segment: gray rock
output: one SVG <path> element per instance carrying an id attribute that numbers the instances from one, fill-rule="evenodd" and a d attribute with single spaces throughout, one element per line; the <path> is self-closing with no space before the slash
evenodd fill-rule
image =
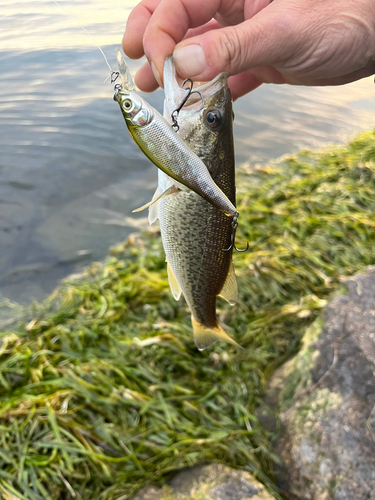
<path id="1" fill-rule="evenodd" d="M 335 297 L 325 311 L 324 320 L 317 320 L 305 334 L 301 351 L 278 371 L 271 384 L 271 394 L 279 400 L 282 432 L 276 448 L 284 463 L 279 472 L 279 485 L 290 499 L 307 500 L 375 500 L 375 268 L 371 267 L 364 273 L 346 280 L 347 294 Z"/>
<path id="2" fill-rule="evenodd" d="M 162 488 L 149 487 L 140 491 L 132 500 L 273 500 L 273 496 L 267 492 L 264 486 L 251 476 L 248 472 L 235 470 L 220 464 L 210 464 L 212 465 L 197 466 L 190 469 L 186 469 L 180 472 L 170 481 L 169 485 Z"/>

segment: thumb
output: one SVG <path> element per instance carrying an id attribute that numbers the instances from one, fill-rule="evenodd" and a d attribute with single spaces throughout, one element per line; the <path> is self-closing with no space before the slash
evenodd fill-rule
<path id="1" fill-rule="evenodd" d="M 225 72 L 234 75 L 259 66 L 271 66 L 280 64 L 288 58 L 293 51 L 293 44 L 295 39 L 292 20 L 279 17 L 276 12 L 272 14 L 268 8 L 252 18 L 237 25 L 209 31 L 202 35 L 188 39 L 176 45 L 173 54 L 174 63 L 177 71 L 182 77 L 203 81 L 210 80 L 220 73 Z"/>

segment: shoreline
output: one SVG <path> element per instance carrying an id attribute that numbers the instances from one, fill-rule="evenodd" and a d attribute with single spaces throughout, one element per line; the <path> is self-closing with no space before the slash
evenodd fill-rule
<path id="1" fill-rule="evenodd" d="M 240 248 L 249 240 L 249 253 L 233 255 L 241 299 L 233 309 L 220 300 L 217 308 L 219 320 L 229 326 L 235 339 L 244 347 L 244 352 L 220 342 L 200 354 L 194 345 L 189 315 L 183 300 L 176 302 L 170 294 L 160 236 L 154 231 L 135 236 L 113 248 L 105 262 L 91 264 L 79 277 L 68 277 L 42 304 L 34 303 L 22 311 L 28 318 L 14 327 L 9 326 L 0 333 L 0 390 L 2 394 L 0 420 L 7 445 L 6 457 L 0 457 L 1 490 L 27 498 L 57 498 L 77 492 L 77 497 L 105 500 L 128 497 L 147 483 L 162 483 L 176 469 L 202 463 L 218 462 L 252 472 L 279 499 L 273 480 L 274 459 L 271 443 L 276 434 L 265 431 L 256 415 L 262 405 L 266 384 L 273 372 L 296 352 L 305 331 L 316 319 L 340 285 L 343 276 L 350 276 L 375 263 L 375 241 L 373 215 L 375 211 L 375 132 L 365 132 L 345 145 L 330 146 L 318 151 L 303 150 L 274 163 L 238 173 L 238 208 L 241 215 L 237 239 Z M 22 443 L 23 459 L 20 473 L 18 443 Z"/>

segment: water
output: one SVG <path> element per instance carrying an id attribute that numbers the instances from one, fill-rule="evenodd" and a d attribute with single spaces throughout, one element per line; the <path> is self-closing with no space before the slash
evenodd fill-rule
<path id="1" fill-rule="evenodd" d="M 117 104 L 113 102 L 111 84 L 103 82 L 107 75 L 107 69 L 99 50 L 92 45 L 92 40 L 63 12 L 51 1 L 27 0 L 3 0 L 0 6 L 0 297 L 22 302 L 43 298 L 63 277 L 85 265 L 104 256 L 110 246 L 124 239 L 132 232 L 146 225 L 146 213 L 134 214 L 130 211 L 150 200 L 156 185 L 156 170 L 131 141 Z M 236 164 L 263 162 L 306 146 L 319 147 L 326 143 L 346 140 L 358 131 L 375 127 L 374 85 L 371 78 L 340 88 L 310 88 L 279 86 L 264 86 L 235 104 Z M 125 23 L 131 9 L 137 2 L 120 0 L 97 1 L 93 0 L 76 1 L 61 2 L 63 6 L 86 27 L 104 49 L 111 64 L 115 68 L 115 47 L 120 44 Z M 146 97 L 151 104 L 161 111 L 163 95 L 160 90 Z M 130 62 L 131 71 L 135 71 L 141 62 Z"/>

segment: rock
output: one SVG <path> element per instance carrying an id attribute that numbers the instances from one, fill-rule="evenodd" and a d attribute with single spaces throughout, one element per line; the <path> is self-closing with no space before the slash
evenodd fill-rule
<path id="1" fill-rule="evenodd" d="M 288 498 L 302 500 L 375 500 L 375 268 L 371 267 L 363 274 L 352 277 L 344 282 L 347 289 L 345 295 L 337 296 L 326 309 L 323 320 L 317 320 L 308 330 L 303 340 L 302 350 L 278 371 L 271 384 L 271 394 L 278 399 L 281 419 L 281 435 L 276 447 L 276 452 L 282 458 L 283 464 L 278 473 L 278 482 Z"/>
<path id="2" fill-rule="evenodd" d="M 273 496 L 266 490 L 264 486 L 251 476 L 248 472 L 235 470 L 220 464 L 213 464 L 209 465 L 197 466 L 190 469 L 186 469 L 176 474 L 167 486 L 160 488 L 151 487 L 145 488 L 138 493 L 132 500 L 251 500 L 273 500 Z"/>

